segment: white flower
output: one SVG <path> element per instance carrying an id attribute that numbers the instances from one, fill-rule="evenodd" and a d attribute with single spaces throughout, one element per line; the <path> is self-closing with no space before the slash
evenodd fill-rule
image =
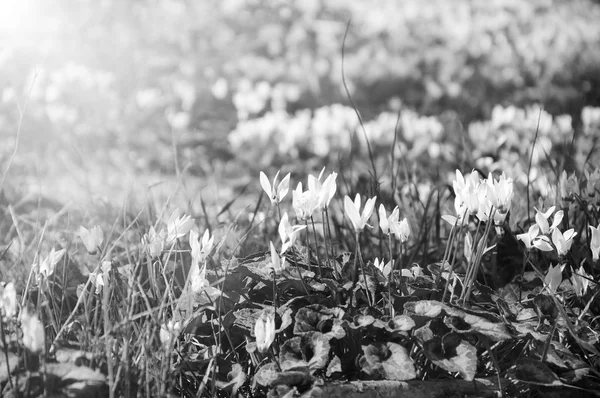
<path id="1" fill-rule="evenodd" d="M 91 231 L 80 225 L 79 231 L 79 235 L 81 239 L 89 254 L 95 254 L 98 250 L 103 241 L 103 231 L 102 229 L 98 224 L 91 229 Z"/>
<path id="2" fill-rule="evenodd" d="M 302 183 L 300 182 L 297 186 L 296 190 L 292 191 L 293 197 L 293 208 L 296 214 L 297 219 L 304 220 L 302 221 L 309 219 L 317 208 L 319 204 L 319 199 L 317 193 L 313 190 L 302 191 Z"/>
<path id="3" fill-rule="evenodd" d="M 532 224 L 528 230 L 528 232 L 516 235 L 517 240 L 521 240 L 525 245 L 527 249 L 527 250 L 531 250 L 533 246 L 532 245 L 534 240 L 539 234 L 539 225 L 535 224 Z"/>
<path id="4" fill-rule="evenodd" d="M 585 171 L 586 178 L 587 180 L 586 187 L 586 191 L 587 195 L 591 198 L 595 197 L 598 187 L 600 183 L 600 168 L 596 168 L 591 174 L 586 170 Z"/>
<path id="5" fill-rule="evenodd" d="M 363 209 L 362 213 L 360 213 L 361 201 L 360 194 L 357 194 L 353 202 L 348 195 L 344 196 L 344 207 L 346 215 L 350 220 L 352 224 L 355 232 L 363 231 L 364 227 L 369 225 L 367 223 L 373 212 L 376 199 L 376 196 L 372 198 L 367 200 Z"/>
<path id="6" fill-rule="evenodd" d="M 199 234 L 195 231 L 191 229 L 189 236 L 189 244 L 190 244 L 193 263 L 196 266 L 207 258 L 214 245 L 214 236 L 211 236 L 208 228 L 204 233 L 202 238 L 202 242 L 199 241 Z"/>
<path id="7" fill-rule="evenodd" d="M 147 234 L 142 237 L 142 244 L 145 252 L 152 258 L 159 256 L 162 252 L 164 248 L 165 242 L 165 231 L 163 230 L 157 233 L 154 227 L 152 226 Z"/>
<path id="8" fill-rule="evenodd" d="M 403 268 L 401 272 L 402 272 L 402 276 L 412 280 L 416 279 L 418 277 L 423 277 L 424 275 L 423 268 L 416 264 L 415 264 L 409 269 Z"/>
<path id="9" fill-rule="evenodd" d="M 465 179 L 460 171 L 457 168 L 456 173 L 456 178 L 453 182 L 453 188 L 455 192 L 455 207 L 458 217 L 462 217 L 465 208 L 468 209 L 469 213 L 474 214 L 478 212 L 480 203 L 479 202 L 479 198 L 477 191 L 481 183 L 481 179 L 479 175 L 476 171 L 472 171 L 469 176 Z"/>
<path id="10" fill-rule="evenodd" d="M 293 246 L 298 235 L 300 231 L 307 227 L 304 225 L 300 225 L 292 226 L 289 222 L 289 218 L 287 212 L 283 214 L 283 215 L 279 224 L 278 230 L 282 243 L 281 254 L 285 253 L 289 248 Z"/>
<path id="11" fill-rule="evenodd" d="M 579 297 L 584 296 L 589 286 L 590 275 L 584 270 L 583 266 L 580 266 L 579 271 L 573 272 L 571 278 L 571 282 L 573 286 L 575 292 Z"/>
<path id="12" fill-rule="evenodd" d="M 384 263 L 384 259 L 380 262 L 378 258 L 375 258 L 373 264 L 376 268 L 380 270 L 384 276 L 384 277 L 388 278 L 392 270 L 392 266 L 391 261 Z"/>
<path id="13" fill-rule="evenodd" d="M 534 208 L 536 211 L 536 217 L 535 215 L 536 222 L 542 234 L 547 234 L 553 231 L 561 222 L 565 213 L 561 209 L 554 214 L 552 226 L 548 222 L 549 217 L 555 211 L 555 206 L 551 206 L 546 212 L 542 212 L 536 208 Z"/>
<path id="14" fill-rule="evenodd" d="M 263 189 L 266 193 L 270 200 L 272 205 L 276 205 L 276 204 L 281 202 L 282 200 L 287 194 L 289 190 L 290 173 L 287 174 L 280 183 L 279 183 L 276 188 L 277 180 L 280 171 L 277 172 L 273 180 L 272 186 L 264 172 L 260 171 L 260 183 Z"/>
<path id="15" fill-rule="evenodd" d="M 194 220 L 188 215 L 180 216 L 180 212 L 179 209 L 175 209 L 170 217 L 167 222 L 167 239 L 166 237 L 167 244 L 172 244 L 178 239 L 183 237 L 191 230 L 194 225 Z"/>
<path id="16" fill-rule="evenodd" d="M 13 281 L 4 286 L 0 285 L 0 310 L 4 310 L 4 313 L 7 318 L 11 318 L 15 316 L 18 308 L 16 291 Z"/>
<path id="17" fill-rule="evenodd" d="M 565 264 L 561 264 L 563 265 L 550 266 L 547 274 L 544 279 L 544 283 L 546 287 L 550 294 L 555 294 L 558 288 L 562 281 L 562 272 L 564 268 Z"/>
<path id="18" fill-rule="evenodd" d="M 314 196 L 316 196 L 317 206 L 322 212 L 328 207 L 331 200 L 337 191 L 337 187 L 336 183 L 337 173 L 333 172 L 327 177 L 323 183 L 321 183 L 321 179 L 326 168 L 323 168 L 318 177 L 315 178 L 312 174 L 308 176 L 308 190 L 313 193 Z"/>
<path id="19" fill-rule="evenodd" d="M 318 195 L 318 200 L 319 208 L 324 211 L 327 207 L 328 208 L 331 201 L 337 190 L 336 178 L 338 173 L 332 172 L 325 180 L 321 186 Z"/>
<path id="20" fill-rule="evenodd" d="M 257 319 L 255 324 L 254 333 L 256 338 L 256 342 L 258 350 L 262 353 L 266 353 L 273 342 L 275 337 L 275 313 L 273 308 L 267 308 L 262 311 Z"/>
<path id="21" fill-rule="evenodd" d="M 512 178 L 507 178 L 504 172 L 496 182 L 491 173 L 490 173 L 486 181 L 488 189 L 488 198 L 498 213 L 503 214 L 505 217 L 511 206 L 511 202 L 514 195 Z"/>
<path id="22" fill-rule="evenodd" d="M 275 273 L 276 274 L 280 274 L 285 268 L 285 266 L 286 258 L 281 256 L 276 250 L 272 242 L 270 242 L 271 263 L 271 267 Z"/>
<path id="23" fill-rule="evenodd" d="M 179 321 L 173 322 L 173 320 L 169 320 L 166 324 L 162 324 L 159 334 L 160 340 L 162 344 L 167 345 L 172 341 L 173 337 L 176 337 L 179 333 L 181 329 L 181 322 Z"/>
<path id="24" fill-rule="evenodd" d="M 39 274 L 47 278 L 52 275 L 57 264 L 65 253 L 65 248 L 57 251 L 53 248 L 49 254 L 42 262 L 39 266 Z"/>
<path id="25" fill-rule="evenodd" d="M 23 345 L 30 351 L 35 354 L 42 352 L 44 345 L 44 326 L 35 314 L 30 314 L 26 307 L 21 313 L 20 319 L 21 323 L 21 328 L 23 335 Z"/>
<path id="26" fill-rule="evenodd" d="M 399 222 L 399 209 L 397 205 L 392 212 L 388 218 L 387 213 L 383 204 L 380 204 L 379 211 L 380 227 L 383 233 L 387 235 L 394 232 L 391 229 L 392 225 Z"/>
<path id="27" fill-rule="evenodd" d="M 560 232 L 558 228 L 555 228 L 552 233 L 552 241 L 556 249 L 559 256 L 565 256 L 570 249 L 573 242 L 573 238 L 578 234 L 573 230 L 575 229 L 570 229 L 564 232 L 564 234 Z"/>
<path id="28" fill-rule="evenodd" d="M 89 278 L 93 286 L 95 286 L 95 294 L 99 294 L 103 286 L 108 285 L 109 276 L 109 272 L 112 266 L 110 261 L 103 261 L 101 267 L 100 271 L 90 273 Z"/>
<path id="29" fill-rule="evenodd" d="M 405 218 L 399 222 L 392 225 L 392 228 L 394 233 L 400 240 L 403 243 L 407 242 L 411 232 L 410 227 L 406 218 Z"/>

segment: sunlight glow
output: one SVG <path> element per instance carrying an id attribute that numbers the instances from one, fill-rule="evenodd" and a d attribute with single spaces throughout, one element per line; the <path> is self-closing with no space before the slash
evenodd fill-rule
<path id="1" fill-rule="evenodd" d="M 18 36 L 27 35 L 35 30 L 43 16 L 40 12 L 42 8 L 41 4 L 37 3 L 33 0 L 0 0 L 0 37 L 14 41 Z"/>

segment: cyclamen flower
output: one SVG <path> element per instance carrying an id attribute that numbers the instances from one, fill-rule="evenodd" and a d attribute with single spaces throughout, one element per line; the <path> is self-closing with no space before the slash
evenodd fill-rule
<path id="1" fill-rule="evenodd" d="M 517 240 L 521 240 L 526 246 L 527 250 L 531 250 L 532 248 L 536 248 L 543 251 L 552 251 L 553 248 L 547 236 L 539 235 L 540 229 L 538 224 L 533 224 L 526 233 L 516 235 Z"/>
<path id="2" fill-rule="evenodd" d="M 561 222 L 565 213 L 561 209 L 554 214 L 552 226 L 548 222 L 549 218 L 555 210 L 555 206 L 551 206 L 546 212 L 542 212 L 536 208 L 534 208 L 536 211 L 536 217 L 535 215 L 536 222 L 542 234 L 547 234 L 553 231 Z"/>
<path id="3" fill-rule="evenodd" d="M 26 307 L 22 312 L 20 318 L 21 324 L 21 328 L 23 335 L 23 345 L 30 351 L 35 354 L 39 354 L 44 349 L 44 329 L 43 325 L 36 314 L 30 314 Z"/>
<path id="4" fill-rule="evenodd" d="M 548 270 L 547 274 L 544 279 L 544 283 L 546 287 L 550 294 L 555 294 L 558 288 L 562 281 L 562 272 L 566 264 L 561 264 L 563 265 L 550 266 Z"/>
<path id="5" fill-rule="evenodd" d="M 573 238 L 578 234 L 573 230 L 575 229 L 570 229 L 564 232 L 564 234 L 557 229 L 559 228 L 555 228 L 552 233 L 552 241 L 556 248 L 557 252 L 559 256 L 563 256 L 567 254 L 571 247 L 573 242 Z"/>
<path id="6" fill-rule="evenodd" d="M 278 230 L 282 243 L 281 254 L 285 253 L 289 248 L 293 246 L 296 239 L 300 231 L 307 227 L 304 225 L 300 225 L 292 226 L 289 222 L 289 218 L 287 212 L 283 214 L 280 222 Z"/>
<path id="7" fill-rule="evenodd" d="M 172 318 L 166 324 L 162 324 L 159 334 L 159 337 L 162 344 L 168 344 L 172 341 L 173 337 L 175 337 L 179 334 L 182 325 L 180 321 L 173 322 Z"/>
<path id="8" fill-rule="evenodd" d="M 394 233 L 400 240 L 403 243 L 407 242 L 411 232 L 410 227 L 406 218 L 405 218 L 399 222 L 392 225 L 392 228 Z"/>
<path id="9" fill-rule="evenodd" d="M 344 207 L 346 215 L 350 220 L 354 228 L 355 232 L 359 232 L 363 230 L 365 226 L 369 226 L 367 223 L 373 212 L 376 199 L 376 196 L 372 198 L 367 200 L 363 209 L 362 213 L 360 213 L 361 201 L 360 194 L 357 194 L 353 202 L 348 195 L 344 196 Z"/>
<path id="10" fill-rule="evenodd" d="M 154 227 L 152 226 L 147 234 L 144 235 L 141 240 L 144 251 L 152 258 L 154 258 L 160 255 L 164 249 L 165 243 L 165 231 L 163 230 L 157 233 Z"/>
<path id="11" fill-rule="evenodd" d="M 109 272 L 112 265 L 110 261 L 103 261 L 101 267 L 100 271 L 90 273 L 89 278 L 93 286 L 95 286 L 95 294 L 99 294 L 102 288 L 108 283 L 109 277 Z"/>
<path id="12" fill-rule="evenodd" d="M 4 315 L 8 318 L 12 318 L 16 315 L 18 306 L 17 299 L 16 291 L 13 281 L 4 286 L 0 285 L 0 316 L 2 316 L 1 311 L 2 310 L 4 311 Z"/>
<path id="13" fill-rule="evenodd" d="M 392 225 L 399 222 L 399 209 L 397 205 L 392 212 L 388 218 L 387 213 L 383 204 L 380 204 L 379 210 L 379 214 L 380 222 L 379 222 L 382 232 L 387 235 L 388 235 L 394 232 L 391 229 Z"/>
<path id="14" fill-rule="evenodd" d="M 513 184 L 512 178 L 507 178 L 504 171 L 497 181 L 493 177 L 491 173 L 489 175 L 486 181 L 487 187 L 487 197 L 496 209 L 498 213 L 503 214 L 505 217 L 511 206 L 511 202 L 514 195 Z"/>
<path id="15" fill-rule="evenodd" d="M 336 183 L 337 173 L 333 172 L 327 177 L 322 184 L 320 181 L 325 170 L 324 167 L 321 172 L 317 178 L 311 175 L 308 176 L 308 190 L 312 192 L 316 195 L 317 199 L 317 207 L 323 212 L 329 205 L 331 200 L 337 191 L 337 187 Z"/>
<path id="16" fill-rule="evenodd" d="M 392 266 L 391 261 L 385 263 L 383 259 L 382 259 L 381 263 L 378 258 L 375 258 L 373 264 L 376 268 L 380 270 L 384 276 L 384 277 L 388 278 L 392 270 Z"/>
<path id="17" fill-rule="evenodd" d="M 587 196 L 591 198 L 595 197 L 598 188 L 600 188 L 600 168 L 598 168 L 593 171 L 595 172 L 589 173 L 586 169 L 585 173 L 587 182 L 586 185 L 586 190 Z"/>
<path id="18" fill-rule="evenodd" d="M 193 263 L 196 266 L 204 261 L 208 256 L 214 245 L 214 236 L 211 236 L 209 230 L 206 230 L 203 235 L 201 243 L 199 240 L 199 234 L 195 231 L 191 229 L 189 237 L 189 244 L 190 244 Z"/>
<path id="19" fill-rule="evenodd" d="M 47 278 L 48 277 L 53 274 L 54 271 L 57 264 L 65 253 L 65 248 L 57 251 L 53 248 L 49 254 L 42 262 L 39 266 L 39 274 Z"/>
<path id="20" fill-rule="evenodd" d="M 254 329 L 254 333 L 256 338 L 256 344 L 258 349 L 262 354 L 266 353 L 273 342 L 275 338 L 275 313 L 273 308 L 269 308 L 262 311 L 256 321 Z"/>
<path id="21" fill-rule="evenodd" d="M 479 204 L 479 198 L 477 194 L 477 190 L 481 184 L 481 179 L 478 173 L 474 170 L 470 173 L 468 177 L 464 178 L 461 172 L 457 168 L 456 173 L 456 178 L 453 182 L 453 187 L 458 204 L 454 203 L 457 208 L 457 215 L 458 213 L 458 207 L 463 207 L 467 209 L 469 213 L 474 214 L 478 212 Z M 459 217 L 462 217 L 463 210 L 462 208 Z"/>
<path id="22" fill-rule="evenodd" d="M 167 244 L 175 243 L 176 239 L 182 238 L 191 230 L 194 225 L 194 221 L 191 216 L 187 215 L 180 216 L 180 212 L 177 208 L 172 214 L 167 222 L 167 236 L 166 240 Z"/>
<path id="23" fill-rule="evenodd" d="M 275 274 L 279 274 L 285 269 L 286 265 L 286 258 L 282 256 L 278 253 L 277 252 L 272 242 L 270 242 L 271 263 L 271 267 L 275 273 Z"/>
<path id="24" fill-rule="evenodd" d="M 583 266 L 580 266 L 579 270 L 573 272 L 571 277 L 571 281 L 573 288 L 575 292 L 578 297 L 584 296 L 589 286 L 590 279 L 590 275 L 584 270 Z"/>
<path id="25" fill-rule="evenodd" d="M 99 225 L 95 225 L 91 230 L 89 230 L 82 226 L 80 226 L 79 231 L 79 235 L 81 239 L 89 254 L 95 254 L 103 241 L 103 230 Z"/>
<path id="26" fill-rule="evenodd" d="M 579 194 L 579 183 L 575 173 L 571 174 L 568 178 L 566 171 L 563 171 L 559 179 L 560 196 L 563 201 L 569 199 L 572 194 Z"/>
<path id="27" fill-rule="evenodd" d="M 271 185 L 268 178 L 265 173 L 261 171 L 260 174 L 260 183 L 263 189 L 266 193 L 270 200 L 272 205 L 280 203 L 287 194 L 289 190 L 290 173 L 287 174 L 277 186 L 277 179 L 280 171 L 277 172 L 275 176 Z"/>
<path id="28" fill-rule="evenodd" d="M 317 208 L 319 204 L 319 199 L 316 191 L 308 190 L 303 192 L 302 187 L 302 183 L 300 182 L 295 190 L 292 192 L 293 196 L 293 208 L 296 214 L 297 219 L 304 220 L 302 221 L 309 219 Z"/>

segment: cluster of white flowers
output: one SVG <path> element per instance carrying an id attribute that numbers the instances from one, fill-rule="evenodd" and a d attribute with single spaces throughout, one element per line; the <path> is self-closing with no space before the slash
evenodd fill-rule
<path id="1" fill-rule="evenodd" d="M 492 216 L 494 222 L 498 225 L 503 223 L 511 206 L 512 199 L 514 195 L 513 180 L 507 177 L 504 173 L 496 180 L 490 172 L 487 179 L 482 179 L 476 171 L 473 171 L 466 179 L 459 170 L 456 170 L 456 178 L 453 182 L 453 186 L 455 194 L 454 208 L 455 206 L 456 216 L 446 215 L 442 217 L 452 225 L 461 221 L 464 216 L 468 214 L 476 216 L 480 221 L 487 222 Z"/>

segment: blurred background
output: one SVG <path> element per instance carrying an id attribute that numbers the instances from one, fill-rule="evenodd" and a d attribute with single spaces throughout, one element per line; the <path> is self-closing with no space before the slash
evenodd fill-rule
<path id="1" fill-rule="evenodd" d="M 259 169 L 272 176 L 279 167 L 304 180 L 304 172 L 327 166 L 331 172 L 351 163 L 356 168 L 355 183 L 370 169 L 364 135 L 369 139 L 381 175 L 396 162 L 407 172 L 397 176 L 405 182 L 427 178 L 443 180 L 456 169 L 504 170 L 522 181 L 529 148 L 538 125 L 540 133 L 531 173 L 541 192 L 552 176 L 545 177 L 535 166 L 580 170 L 592 162 L 600 115 L 600 2 L 589 0 L 503 0 L 487 1 L 465 0 L 380 0 L 375 3 L 365 0 L 201 0 L 0 0 L 0 164 L 5 171 L 15 149 L 17 130 L 21 138 L 1 193 L 9 203 L 32 194 L 58 202 L 121 204 L 127 199 L 159 200 L 174 192 L 178 175 L 188 198 L 211 196 L 209 202 L 221 203 L 241 193 L 250 181 L 257 193 Z M 363 134 L 342 83 L 342 57 L 347 87 L 366 124 Z M 574 147 L 575 138 L 582 149 L 558 165 L 552 155 Z"/>

